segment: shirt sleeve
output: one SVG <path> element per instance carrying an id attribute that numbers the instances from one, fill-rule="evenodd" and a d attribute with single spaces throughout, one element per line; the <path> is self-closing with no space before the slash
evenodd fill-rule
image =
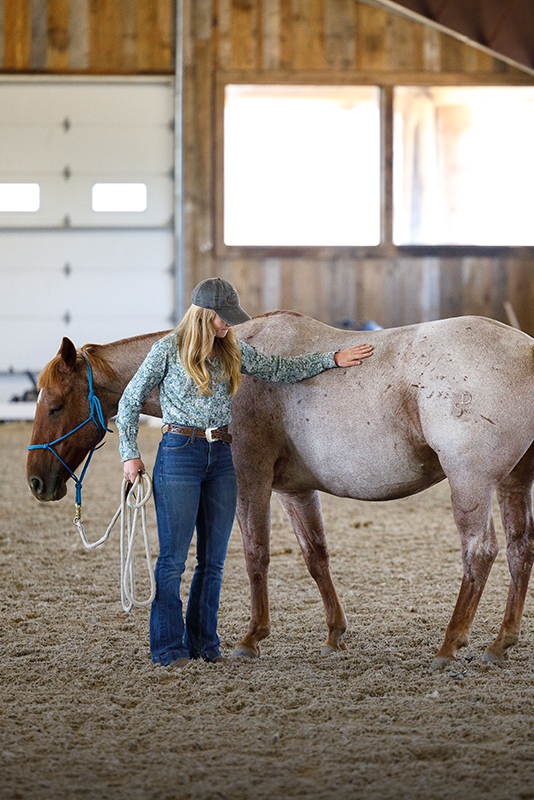
<path id="1" fill-rule="evenodd" d="M 137 441 L 140 412 L 144 402 L 154 387 L 160 384 L 166 373 L 168 361 L 168 348 L 162 339 L 155 343 L 136 373 L 126 387 L 119 403 L 116 421 L 120 439 L 119 450 L 122 461 L 140 457 Z"/>
<path id="2" fill-rule="evenodd" d="M 334 359 L 335 352 L 307 354 L 289 357 L 284 357 L 277 355 L 266 355 L 262 353 L 253 346 L 240 340 L 239 344 L 241 349 L 241 372 L 246 375 L 259 378 L 268 381 L 294 383 L 315 376 L 323 371 L 337 366 Z"/>

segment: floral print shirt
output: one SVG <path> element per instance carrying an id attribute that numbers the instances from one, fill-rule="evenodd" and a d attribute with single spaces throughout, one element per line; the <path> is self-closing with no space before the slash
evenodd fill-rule
<path id="1" fill-rule="evenodd" d="M 120 437 L 120 453 L 122 461 L 140 457 L 137 442 L 139 416 L 143 403 L 153 388 L 158 386 L 163 423 L 174 423 L 204 429 L 211 427 L 218 428 L 229 424 L 231 420 L 231 399 L 226 383 L 220 379 L 220 365 L 217 358 L 210 364 L 212 396 L 200 395 L 195 384 L 185 371 L 179 360 L 176 343 L 176 335 L 174 331 L 155 343 L 136 373 L 126 387 L 120 401 L 116 420 Z M 241 370 L 243 374 L 269 381 L 294 383 L 314 376 L 327 369 L 335 367 L 334 352 L 309 354 L 292 357 L 271 356 L 263 354 L 251 345 L 239 340 L 241 355 Z"/>

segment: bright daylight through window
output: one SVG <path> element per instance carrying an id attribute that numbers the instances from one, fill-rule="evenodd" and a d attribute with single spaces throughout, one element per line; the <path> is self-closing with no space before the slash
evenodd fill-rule
<path id="1" fill-rule="evenodd" d="M 0 212 L 35 212 L 39 210 L 40 206 L 40 186 L 36 183 L 0 183 Z"/>
<path id="2" fill-rule="evenodd" d="M 534 87 L 399 87 L 394 92 L 394 244 L 517 246 L 534 245 L 533 207 L 534 165 Z"/>
<path id="3" fill-rule="evenodd" d="M 226 245 L 261 246 L 323 246 L 378 245 L 380 236 L 379 91 L 377 87 L 333 86 L 230 85 L 225 88 L 224 143 L 224 241 Z"/>
<path id="4" fill-rule="evenodd" d="M 92 209 L 96 212 L 142 212 L 146 210 L 147 206 L 147 186 L 143 183 L 98 183 L 92 186 Z"/>

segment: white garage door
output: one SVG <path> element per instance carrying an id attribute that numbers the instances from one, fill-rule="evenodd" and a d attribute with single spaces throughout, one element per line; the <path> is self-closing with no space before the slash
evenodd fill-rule
<path id="1" fill-rule="evenodd" d="M 56 352 L 64 334 L 79 346 L 90 341 L 100 343 L 172 326 L 174 300 L 173 165 L 174 161 L 173 88 L 171 80 L 45 80 L 37 81 L 0 81 L 0 272 L 2 303 L 0 313 L 0 371 L 39 370 Z"/>

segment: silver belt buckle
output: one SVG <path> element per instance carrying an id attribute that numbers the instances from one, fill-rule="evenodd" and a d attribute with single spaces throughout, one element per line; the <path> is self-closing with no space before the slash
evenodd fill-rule
<path id="1" fill-rule="evenodd" d="M 205 431 L 206 440 L 211 443 L 212 442 L 216 441 L 216 440 L 213 436 L 213 431 L 215 431 L 218 429 L 215 427 L 209 427 L 211 428 L 206 428 Z"/>

